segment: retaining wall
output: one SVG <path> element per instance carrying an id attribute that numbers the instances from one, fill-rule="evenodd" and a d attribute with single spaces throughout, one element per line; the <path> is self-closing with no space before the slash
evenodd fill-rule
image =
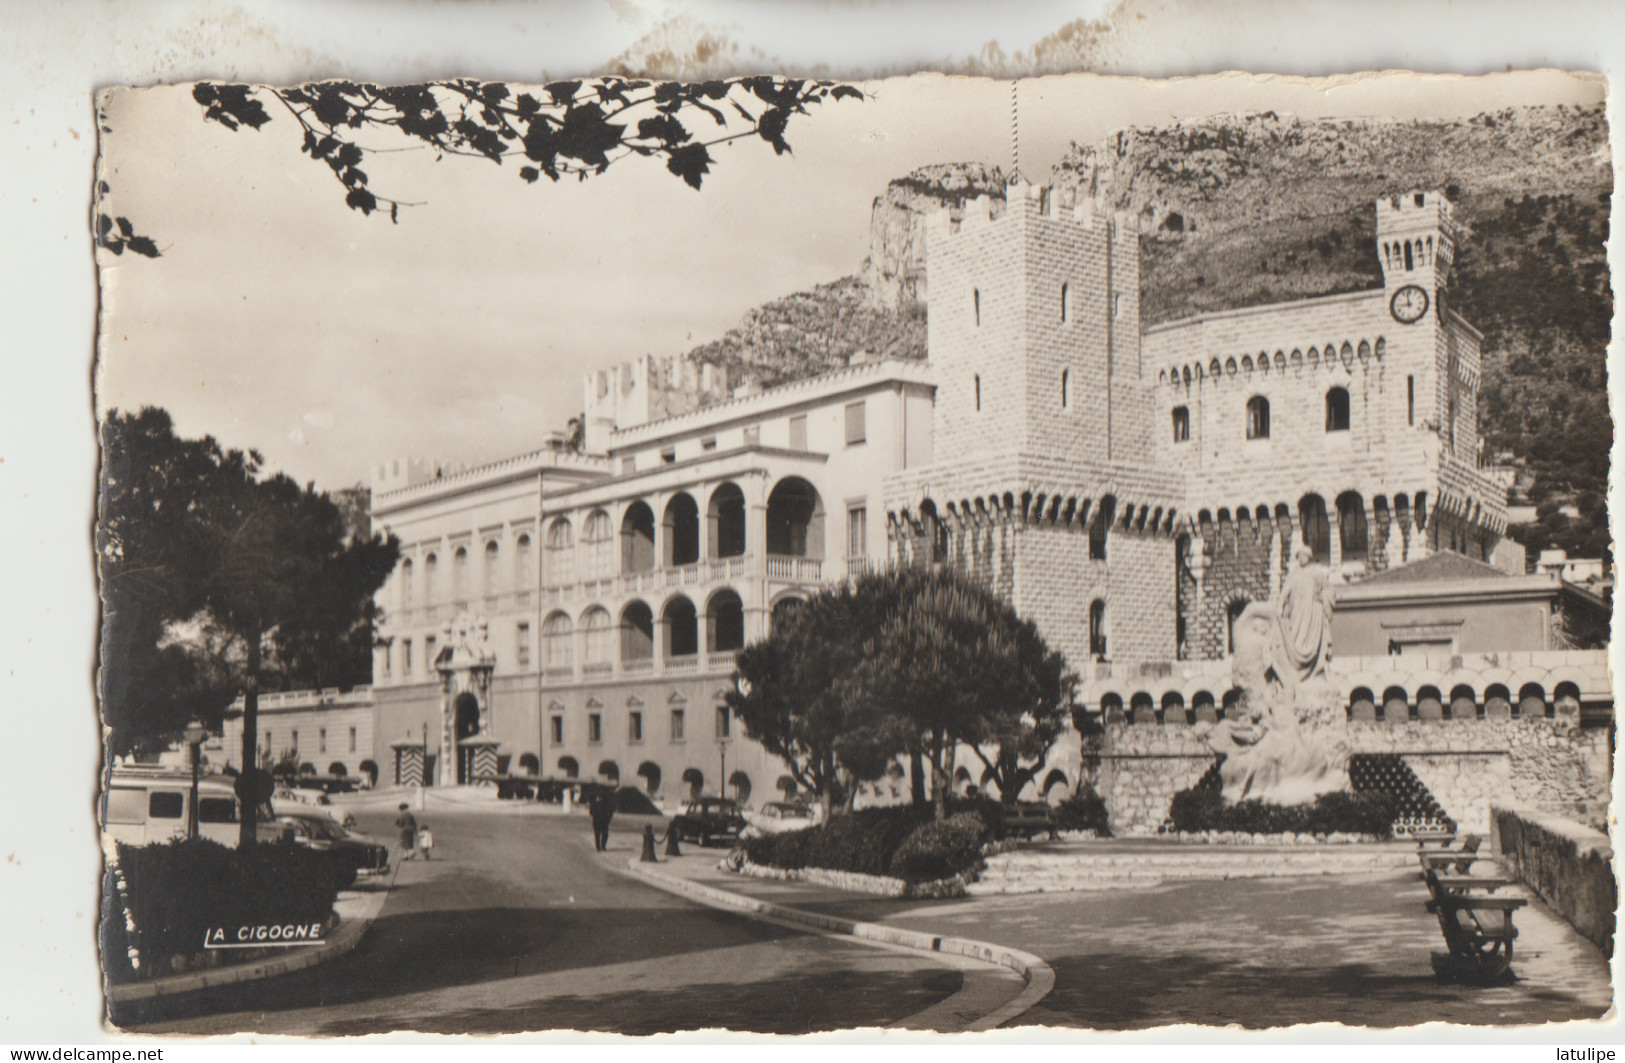
<path id="1" fill-rule="evenodd" d="M 1616 922 L 1617 884 L 1612 865 L 1613 854 L 1607 835 L 1557 815 L 1522 806 L 1493 802 L 1490 809 L 1490 836 L 1493 852 L 1512 875 L 1531 889 L 1608 955 L 1612 956 Z"/>
<path id="2" fill-rule="evenodd" d="M 1348 752 L 1400 755 L 1462 831 L 1490 831 L 1490 800 L 1509 798 L 1549 813 L 1571 813 L 1576 807 L 1607 807 L 1609 772 L 1606 730 L 1580 727 L 1572 717 L 1347 722 Z M 1108 723 L 1102 738 L 1097 788 L 1106 801 L 1113 831 L 1119 834 L 1153 833 L 1164 823 L 1173 795 L 1194 785 L 1216 759 L 1187 723 L 1166 722 Z"/>

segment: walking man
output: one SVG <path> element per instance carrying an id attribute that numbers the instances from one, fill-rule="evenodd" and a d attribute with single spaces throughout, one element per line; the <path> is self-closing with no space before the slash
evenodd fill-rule
<path id="1" fill-rule="evenodd" d="M 606 793 L 596 789 L 589 801 L 589 813 L 593 828 L 595 848 L 599 853 L 607 850 L 610 823 L 613 817 L 615 796 L 613 791 Z"/>
<path id="2" fill-rule="evenodd" d="M 399 832 L 399 843 L 401 851 L 401 860 L 409 860 L 414 858 L 416 852 L 418 829 L 416 821 L 409 810 L 408 804 L 403 803 L 398 806 L 400 814 L 394 824 Z"/>

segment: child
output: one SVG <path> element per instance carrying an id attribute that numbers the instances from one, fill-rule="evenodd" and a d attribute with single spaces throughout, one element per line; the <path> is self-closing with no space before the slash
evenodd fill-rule
<path id="1" fill-rule="evenodd" d="M 417 838 L 419 847 L 426 862 L 430 859 L 434 842 L 432 834 L 429 829 L 427 823 L 422 823 Z"/>

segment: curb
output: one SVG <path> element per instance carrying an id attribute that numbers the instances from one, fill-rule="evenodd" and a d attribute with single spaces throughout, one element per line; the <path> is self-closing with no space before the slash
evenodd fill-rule
<path id="1" fill-rule="evenodd" d="M 342 923 L 328 940 L 318 947 L 299 951 L 286 957 L 200 971 L 185 972 L 146 981 L 106 987 L 105 994 L 107 1001 L 113 1004 L 172 996 L 220 986 L 264 979 L 315 966 L 347 953 L 356 946 L 377 915 L 393 887 L 398 869 L 398 862 L 386 889 L 368 892 L 362 910 L 353 918 Z"/>
<path id="2" fill-rule="evenodd" d="M 628 871 L 663 890 L 692 897 L 710 905 L 765 916 L 831 933 L 923 952 L 956 955 L 1008 968 L 1023 976 L 1027 986 L 1012 1000 L 963 1028 L 963 1032 L 978 1032 L 993 1029 L 1029 1010 L 1052 990 L 1055 980 L 1053 969 L 1040 957 L 1014 948 L 968 939 L 932 934 L 802 910 L 752 898 L 645 867 L 637 856 L 628 862 Z"/>

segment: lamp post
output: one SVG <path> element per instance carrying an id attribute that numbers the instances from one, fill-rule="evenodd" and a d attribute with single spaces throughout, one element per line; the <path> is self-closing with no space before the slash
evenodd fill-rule
<path id="1" fill-rule="evenodd" d="M 726 750 L 729 740 L 727 736 L 720 736 L 718 740 L 720 759 L 719 796 L 727 798 Z"/>
<path id="2" fill-rule="evenodd" d="M 206 728 L 200 721 L 194 720 L 187 725 L 184 734 L 190 750 L 191 783 L 189 799 L 188 839 L 198 838 L 198 799 L 200 744 L 209 736 Z"/>

